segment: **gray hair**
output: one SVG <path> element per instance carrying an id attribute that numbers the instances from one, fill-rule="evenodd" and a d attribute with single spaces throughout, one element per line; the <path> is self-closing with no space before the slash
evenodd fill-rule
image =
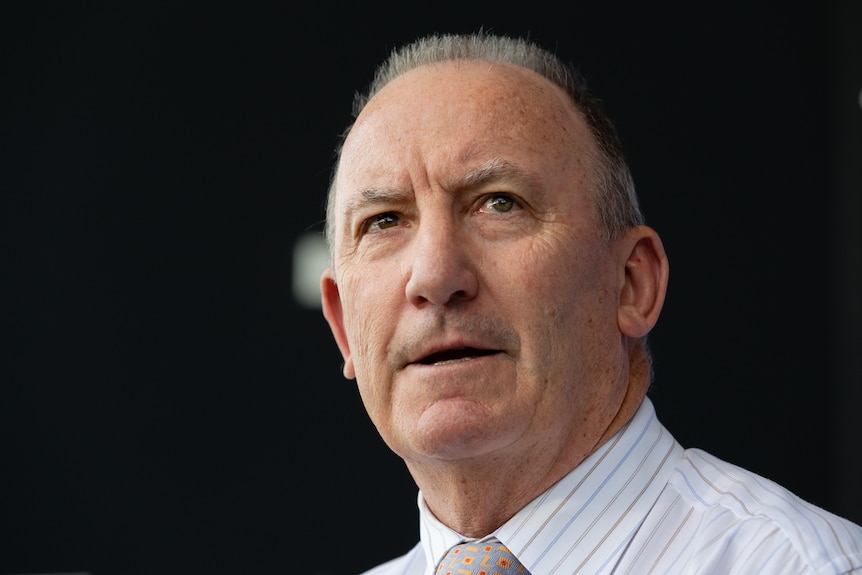
<path id="1" fill-rule="evenodd" d="M 571 66 L 547 50 L 528 40 L 495 35 L 481 31 L 466 35 L 430 35 L 394 50 L 376 70 L 371 83 L 366 92 L 356 93 L 353 105 L 353 120 L 357 118 L 365 106 L 383 87 L 402 74 L 425 65 L 456 60 L 487 60 L 513 64 L 537 72 L 564 90 L 569 96 L 583 116 L 597 144 L 599 156 L 594 162 L 593 185 L 594 204 L 599 225 L 604 237 L 609 240 L 620 236 L 629 228 L 644 223 L 630 171 L 615 128 L 603 109 L 601 102 L 587 90 L 583 77 Z M 336 160 L 332 172 L 326 208 L 326 239 L 331 243 L 333 236 L 335 182 L 343 144 L 352 127 L 352 122 L 343 133 L 335 151 Z"/>

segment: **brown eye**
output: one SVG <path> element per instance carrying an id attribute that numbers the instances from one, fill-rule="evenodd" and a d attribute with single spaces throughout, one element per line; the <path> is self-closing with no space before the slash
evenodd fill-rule
<path id="1" fill-rule="evenodd" d="M 393 227 L 397 225 L 399 220 L 396 214 L 389 212 L 390 213 L 385 213 L 374 216 L 366 221 L 366 227 L 370 229 L 385 229 Z"/>

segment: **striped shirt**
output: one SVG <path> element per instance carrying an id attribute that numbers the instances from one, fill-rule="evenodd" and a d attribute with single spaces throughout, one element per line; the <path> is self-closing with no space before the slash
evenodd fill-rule
<path id="1" fill-rule="evenodd" d="M 498 537 L 521 561 L 532 575 L 609 574 L 625 575 L 672 574 L 862 574 L 862 527 L 806 502 L 775 483 L 697 449 L 684 449 L 658 420 L 652 404 L 647 397 L 634 417 L 621 431 L 556 484 L 526 506 L 490 536 Z M 432 575 L 436 564 L 450 547 L 467 539 L 440 523 L 425 507 L 420 491 L 418 501 L 420 516 L 420 542 L 404 555 L 367 571 L 365 575 Z"/>

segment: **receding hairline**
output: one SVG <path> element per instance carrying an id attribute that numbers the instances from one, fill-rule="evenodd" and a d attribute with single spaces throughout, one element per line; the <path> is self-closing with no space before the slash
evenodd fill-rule
<path id="1" fill-rule="evenodd" d="M 594 201 L 601 229 L 607 239 L 619 237 L 627 228 L 644 223 L 633 181 L 616 129 L 604 110 L 601 102 L 587 88 L 585 80 L 572 64 L 564 61 L 554 53 L 530 39 L 491 34 L 482 30 L 471 34 L 435 34 L 424 37 L 392 50 L 388 58 L 377 67 L 367 90 L 355 93 L 353 105 L 353 122 L 372 98 L 390 82 L 410 71 L 431 64 L 473 60 L 504 63 L 529 70 L 543 77 L 563 90 L 576 112 L 586 123 L 595 155 L 591 157 Z M 343 132 L 336 148 L 326 208 L 327 212 L 325 235 L 328 242 L 331 238 L 335 188 L 343 144 L 353 126 L 352 122 Z"/>
<path id="2" fill-rule="evenodd" d="M 368 101 L 385 86 L 397 78 L 412 70 L 428 65 L 472 60 L 503 63 L 532 70 L 565 89 L 579 83 L 567 67 L 562 65 L 555 55 L 531 41 L 522 38 L 489 34 L 482 31 L 472 34 L 434 34 L 426 36 L 404 46 L 392 50 L 388 59 L 377 68 L 367 91 L 355 93 L 352 116 L 357 117 Z"/>
<path id="3" fill-rule="evenodd" d="M 374 88 L 354 111 L 355 115 L 354 121 L 343 134 L 337 161 L 333 169 L 329 198 L 329 215 L 332 215 L 338 189 L 338 176 L 341 168 L 342 152 L 348 147 L 351 136 L 360 131 L 364 123 L 378 111 L 388 107 L 387 92 L 395 90 L 394 100 L 398 103 L 402 99 L 398 92 L 400 82 L 409 80 L 412 75 L 438 70 L 445 74 L 462 67 L 475 65 L 484 68 L 502 67 L 511 73 L 507 80 L 513 88 L 525 85 L 523 78 L 527 78 L 544 92 L 541 98 L 552 98 L 561 114 L 569 115 L 576 124 L 580 137 L 590 163 L 601 161 L 599 145 L 584 113 L 566 92 L 564 88 L 540 72 L 516 62 L 500 59 L 493 59 L 478 55 L 470 55 L 455 59 L 449 58 L 434 59 L 404 68 Z M 500 156 L 496 156 L 468 169 L 466 173 L 454 176 L 453 181 L 443 187 L 454 188 L 470 185 L 466 180 L 473 179 L 478 186 L 484 180 L 508 178 L 530 182 L 535 189 L 539 175 Z M 355 210 L 358 204 L 404 194 L 396 189 L 371 187 L 367 189 L 353 190 L 354 199 L 342 205 L 342 209 Z M 327 229 L 334 233 L 335 218 L 327 218 Z M 572 134 L 567 131 L 560 137 L 571 138 Z M 327 233 L 328 239 L 333 239 L 333 233 Z M 382 97 L 382 103 L 375 105 Z M 594 170 L 590 169 L 589 178 Z"/>

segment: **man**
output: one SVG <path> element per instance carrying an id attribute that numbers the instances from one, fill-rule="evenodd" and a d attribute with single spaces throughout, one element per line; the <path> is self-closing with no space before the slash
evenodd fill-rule
<path id="1" fill-rule="evenodd" d="M 862 573 L 862 528 L 804 502 L 769 481 L 696 450 L 684 450 L 660 423 L 646 394 L 652 375 L 646 338 L 660 315 L 668 280 L 668 263 L 659 235 L 642 222 L 629 172 L 612 126 L 574 74 L 552 56 L 526 41 L 479 34 L 467 36 L 431 36 L 396 51 L 379 70 L 367 95 L 357 98 L 354 121 L 340 147 L 327 208 L 327 232 L 333 263 L 321 279 L 323 310 L 344 359 L 344 376 L 356 379 L 365 407 L 386 444 L 403 459 L 419 488 L 420 542 L 410 552 L 370 571 L 376 575 L 451 572 L 463 567 L 444 555 L 459 542 L 474 542 L 473 547 L 505 546 L 528 573 Z"/>

